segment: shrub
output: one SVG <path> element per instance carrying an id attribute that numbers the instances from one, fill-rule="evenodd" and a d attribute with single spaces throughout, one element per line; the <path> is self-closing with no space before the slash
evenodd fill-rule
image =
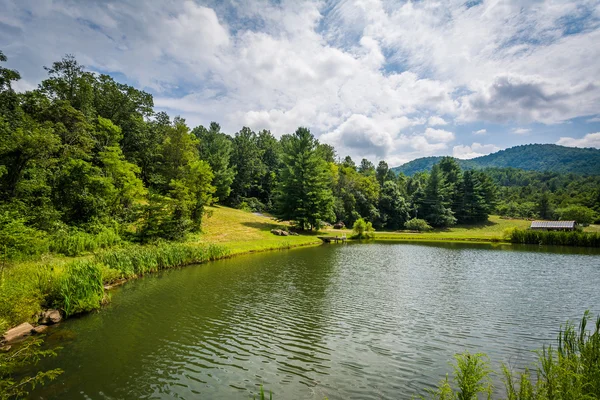
<path id="1" fill-rule="evenodd" d="M 425 220 L 416 218 L 407 221 L 404 225 L 405 229 L 410 230 L 422 232 L 428 231 L 432 230 L 432 228 Z"/>
<path id="2" fill-rule="evenodd" d="M 21 218 L 13 213 L 6 212 L 0 212 L 0 260 L 14 260 L 27 258 L 41 254 L 48 251 L 48 241 L 45 233 L 25 225 L 25 219 Z"/>
<path id="3" fill-rule="evenodd" d="M 362 218 L 360 218 L 354 222 L 353 227 L 353 232 L 355 233 L 354 237 L 360 239 L 365 238 L 369 238 L 374 236 L 374 229 L 371 222 L 367 222 Z"/>

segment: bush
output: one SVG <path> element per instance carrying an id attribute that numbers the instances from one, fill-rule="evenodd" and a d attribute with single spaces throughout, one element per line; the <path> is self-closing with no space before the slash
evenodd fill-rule
<path id="1" fill-rule="evenodd" d="M 39 255 L 48 251 L 48 241 L 45 233 L 25 225 L 25 219 L 21 218 L 13 213 L 6 212 L 0 212 L 0 260 L 12 260 L 23 259 Z"/>
<path id="2" fill-rule="evenodd" d="M 374 229 L 371 222 L 367 222 L 362 218 L 360 218 L 354 222 L 353 227 L 353 232 L 355 233 L 354 237 L 360 239 L 365 238 L 369 238 L 374 237 Z"/>
<path id="3" fill-rule="evenodd" d="M 423 232 L 432 230 L 432 227 L 425 220 L 416 218 L 407 221 L 404 225 L 405 229 L 415 231 Z"/>

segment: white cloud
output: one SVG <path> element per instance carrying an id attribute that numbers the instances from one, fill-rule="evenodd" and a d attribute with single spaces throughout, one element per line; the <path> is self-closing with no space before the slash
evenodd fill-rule
<path id="1" fill-rule="evenodd" d="M 597 116 L 586 120 L 586 122 L 590 123 L 595 122 L 600 122 L 600 116 Z"/>
<path id="2" fill-rule="evenodd" d="M 440 129 L 427 128 L 424 134 L 425 137 L 435 142 L 449 142 L 455 139 L 455 136 L 453 132 L 448 131 Z"/>
<path id="3" fill-rule="evenodd" d="M 596 148 L 600 148 L 600 131 L 595 133 L 590 133 L 581 138 L 562 137 L 558 140 L 556 144 L 566 146 L 572 147 L 591 148 L 589 147 Z"/>
<path id="4" fill-rule="evenodd" d="M 518 135 L 525 135 L 531 132 L 531 129 L 527 128 L 513 128 L 511 132 Z"/>
<path id="5" fill-rule="evenodd" d="M 465 133 L 434 129 L 452 122 L 472 122 L 477 136 L 487 132 L 476 123 L 557 124 L 576 117 L 596 115 L 600 106 L 600 33 L 598 0 L 577 0 L 572 2 L 519 0 L 485 1 L 468 8 L 463 0 L 406 2 L 399 4 L 392 0 L 359 0 L 334 3 L 312 0 L 298 1 L 240 0 L 235 2 L 169 1 L 112 0 L 89 2 L 20 0 L 0 2 L 0 46 L 9 58 L 9 67 L 18 69 L 25 78 L 14 87 L 26 91 L 46 75 L 40 66 L 49 65 L 67 51 L 76 55 L 78 60 L 94 70 L 109 73 L 154 93 L 156 107 L 184 116 L 191 125 L 219 121 L 225 131 L 232 133 L 249 124 L 253 129 L 271 129 L 276 136 L 294 131 L 298 125 L 307 126 L 322 140 L 335 144 L 342 156 L 385 158 L 391 163 L 451 151 L 448 143 Z M 457 150 L 466 154 L 487 152 L 474 144 Z M 565 34 L 565 21 L 576 21 L 577 34 Z M 523 127 L 512 133 L 529 133 Z"/>
<path id="6" fill-rule="evenodd" d="M 459 145 L 453 147 L 453 156 L 460 159 L 470 159 L 478 157 L 499 151 L 501 148 L 493 144 L 482 144 L 475 142 L 470 146 L 466 145 Z"/>
<path id="7" fill-rule="evenodd" d="M 428 120 L 428 125 L 431 126 L 443 126 L 449 124 L 444 119 L 438 116 L 430 116 Z"/>

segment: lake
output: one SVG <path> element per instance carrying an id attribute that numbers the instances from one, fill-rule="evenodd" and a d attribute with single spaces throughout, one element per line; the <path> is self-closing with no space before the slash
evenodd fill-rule
<path id="1" fill-rule="evenodd" d="M 600 312 L 600 256 L 598 250 L 458 244 L 379 243 L 334 245 L 242 256 L 203 265 L 171 270 L 133 281 L 112 292 L 111 304 L 98 312 L 65 322 L 50 331 L 47 342 L 64 346 L 57 357 L 42 364 L 44 368 L 59 367 L 66 371 L 58 380 L 37 390 L 32 398 L 81 399 L 185 398 L 249 399 L 258 392 L 260 383 L 277 399 L 350 399 L 408 398 L 436 385 L 451 368 L 448 363 L 456 352 L 487 352 L 496 367 L 502 361 L 514 366 L 529 365 L 535 358 L 534 349 L 553 342 L 562 323 L 579 320 L 586 308 L 596 315 Z"/>

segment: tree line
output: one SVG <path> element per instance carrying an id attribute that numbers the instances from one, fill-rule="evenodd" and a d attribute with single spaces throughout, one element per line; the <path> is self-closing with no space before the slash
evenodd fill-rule
<path id="1" fill-rule="evenodd" d="M 266 211 L 283 220 L 292 220 L 299 229 L 315 229 L 325 223 L 344 222 L 348 227 L 361 217 L 380 229 L 403 229 L 408 221 L 416 218 L 436 227 L 483 222 L 493 210 L 505 210 L 534 192 L 497 183 L 507 179 L 512 183 L 521 178 L 518 171 L 462 171 L 454 159 L 445 157 L 428 172 L 408 177 L 392 172 L 384 160 L 375 165 L 364 158 L 357 164 L 350 157 L 340 158 L 333 147 L 319 142 L 307 128 L 300 127 L 293 134 L 284 134 L 278 140 L 268 129 L 257 132 L 246 126 L 232 135 L 225 134 L 218 123 L 190 128 L 183 119 L 154 111 L 152 95 L 116 81 L 108 75 L 89 72 L 70 55 L 46 68 L 48 76 L 33 90 L 17 94 L 12 84 L 20 78 L 19 72 L 0 66 L 0 239 L 5 247 L 4 252 L 37 252 L 51 238 L 82 234 L 124 237 L 132 241 L 146 242 L 158 239 L 181 240 L 188 233 L 200 230 L 206 207 L 215 203 L 256 211 Z M 598 212 L 598 183 L 597 179 L 585 187 L 591 194 L 581 203 Z M 574 187 L 565 187 L 561 195 L 575 191 Z M 558 179 L 561 189 L 567 181 Z M 7 58 L 0 52 L 0 62 Z"/>

